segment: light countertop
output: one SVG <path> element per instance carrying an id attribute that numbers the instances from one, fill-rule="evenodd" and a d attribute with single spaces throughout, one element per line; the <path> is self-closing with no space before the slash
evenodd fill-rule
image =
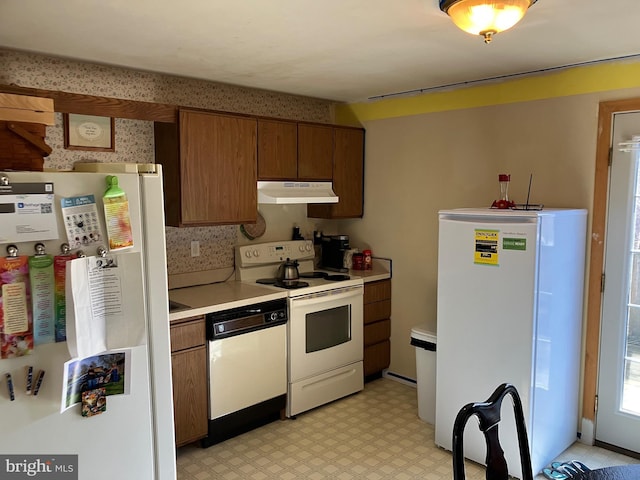
<path id="1" fill-rule="evenodd" d="M 214 312 L 287 297 L 287 290 L 282 291 L 237 281 L 226 281 L 228 282 L 215 283 L 171 290 L 169 292 L 169 300 L 187 305 L 187 309 L 171 312 L 168 320 L 173 321 Z"/>
<path id="2" fill-rule="evenodd" d="M 372 262 L 372 269 L 368 270 L 349 270 L 348 274 L 353 277 L 361 277 L 365 283 L 388 279 L 392 277 L 391 265 L 391 261 L 389 260 L 374 258 Z"/>
<path id="3" fill-rule="evenodd" d="M 257 284 L 245 283 L 234 280 L 229 281 L 174 289 L 168 291 L 170 301 L 177 302 L 184 305 L 184 309 L 174 311 L 169 314 L 170 322 L 214 312 L 278 299 L 287 297 L 287 291 L 261 286 Z M 372 270 L 351 270 L 347 273 L 353 277 L 361 277 L 365 283 L 392 278 L 388 262 L 374 260 Z"/>
<path id="4" fill-rule="evenodd" d="M 348 275 L 352 277 L 361 277 L 365 283 L 388 279 L 391 278 L 390 273 L 387 269 L 378 268 L 374 265 L 371 270 L 349 270 Z"/>

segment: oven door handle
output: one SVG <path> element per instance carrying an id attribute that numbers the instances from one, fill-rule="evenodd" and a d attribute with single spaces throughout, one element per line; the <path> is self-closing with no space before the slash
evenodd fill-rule
<path id="1" fill-rule="evenodd" d="M 310 294 L 299 297 L 290 298 L 291 303 L 297 306 L 312 303 L 319 303 L 325 301 L 329 301 L 333 302 L 351 298 L 357 299 L 359 297 L 363 300 L 363 288 L 360 286 L 356 287 L 348 287 L 337 293 L 332 293 L 322 292 Z"/>

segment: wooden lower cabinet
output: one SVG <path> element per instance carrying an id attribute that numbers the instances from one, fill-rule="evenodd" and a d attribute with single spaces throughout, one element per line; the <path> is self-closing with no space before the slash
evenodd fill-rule
<path id="1" fill-rule="evenodd" d="M 391 279 L 365 283 L 364 289 L 364 379 L 375 378 L 381 374 L 384 369 L 389 367 L 390 359 L 391 307 Z"/>
<path id="2" fill-rule="evenodd" d="M 171 334 L 172 366 L 174 413 L 175 440 L 178 447 L 206 437 L 208 432 L 207 366 L 207 355 L 204 317 L 195 317 L 172 323 L 170 328 Z"/>

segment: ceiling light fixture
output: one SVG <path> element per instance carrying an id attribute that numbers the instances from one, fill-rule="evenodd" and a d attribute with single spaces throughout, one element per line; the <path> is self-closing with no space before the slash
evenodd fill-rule
<path id="1" fill-rule="evenodd" d="M 439 0 L 439 6 L 441 10 L 449 15 L 454 23 L 462 30 L 475 35 L 482 35 L 486 44 L 491 42 L 493 35 L 508 29 L 518 23 L 523 17 L 530 6 L 538 0 Z"/>

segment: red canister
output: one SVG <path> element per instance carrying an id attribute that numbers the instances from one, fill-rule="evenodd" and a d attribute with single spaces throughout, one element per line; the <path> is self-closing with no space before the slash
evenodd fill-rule
<path id="1" fill-rule="evenodd" d="M 352 257 L 352 269 L 357 270 L 363 270 L 364 268 L 364 257 L 363 253 L 354 253 Z"/>
<path id="2" fill-rule="evenodd" d="M 363 249 L 364 265 L 364 269 L 372 269 L 372 251 L 368 249 L 364 250 Z"/>

